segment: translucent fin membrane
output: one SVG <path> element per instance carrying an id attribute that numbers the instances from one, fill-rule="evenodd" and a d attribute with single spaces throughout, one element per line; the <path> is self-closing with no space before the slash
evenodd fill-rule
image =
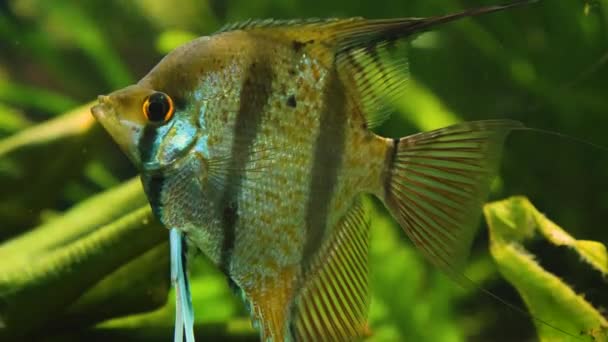
<path id="1" fill-rule="evenodd" d="M 357 201 L 334 229 L 332 235 L 314 261 L 295 304 L 294 317 L 292 321 L 291 332 L 297 341 L 347 341 L 361 336 L 365 328 L 368 305 L 368 242 L 369 222 L 366 218 L 361 204 Z"/>
<path id="2" fill-rule="evenodd" d="M 385 203 L 410 238 L 431 262 L 462 282 L 462 276 L 458 270 L 465 260 L 480 217 L 483 202 L 486 200 L 490 184 L 495 175 L 504 140 L 509 131 L 523 127 L 519 122 L 504 120 L 492 120 L 464 123 L 428 132 L 413 135 L 396 140 L 389 171 L 385 184 Z"/>

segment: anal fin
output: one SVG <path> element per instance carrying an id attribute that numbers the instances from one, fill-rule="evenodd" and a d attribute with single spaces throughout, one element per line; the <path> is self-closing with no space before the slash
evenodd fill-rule
<path id="1" fill-rule="evenodd" d="M 242 289 L 245 296 L 245 300 L 250 304 L 250 311 L 254 325 L 260 329 L 261 337 L 261 341 L 273 341 L 278 342 L 288 340 L 286 330 L 290 304 L 292 303 L 298 269 L 295 265 L 292 267 L 283 268 L 276 271 L 276 277 L 258 286 L 249 289 L 245 288 Z"/>
<path id="2" fill-rule="evenodd" d="M 290 329 L 292 334 L 296 341 L 339 341 L 352 340 L 365 334 L 367 330 L 366 319 L 369 299 L 368 294 L 368 243 L 369 221 L 365 217 L 363 207 L 357 200 L 332 231 L 327 242 L 315 257 L 306 273 L 303 285 L 297 298 L 292 313 L 293 317 Z"/>

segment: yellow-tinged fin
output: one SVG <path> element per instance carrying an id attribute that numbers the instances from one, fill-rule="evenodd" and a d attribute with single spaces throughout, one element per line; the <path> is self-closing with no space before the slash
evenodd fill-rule
<path id="1" fill-rule="evenodd" d="M 296 341 L 349 341 L 366 333 L 366 320 L 368 305 L 368 243 L 369 221 L 366 217 L 361 203 L 356 201 L 334 229 L 325 246 L 320 251 L 313 261 L 297 297 L 293 309 L 290 330 Z"/>
<path id="2" fill-rule="evenodd" d="M 519 122 L 507 120 L 486 120 L 459 124 L 394 140 L 394 146 L 387 160 L 388 171 L 384 183 L 385 191 L 384 202 L 410 238 L 429 260 L 463 285 L 470 285 L 468 279 L 461 274 L 459 269 L 465 260 L 479 220 L 483 203 L 486 199 L 490 184 L 496 174 L 505 137 L 512 130 L 525 128 Z"/>
<path id="3" fill-rule="evenodd" d="M 388 118 L 391 109 L 386 104 L 397 94 L 402 93 L 407 78 L 408 66 L 406 54 L 404 50 L 406 38 L 434 27 L 440 24 L 449 22 L 462 18 L 481 15 L 535 2 L 537 0 L 523 0 L 504 5 L 490 6 L 465 10 L 454 14 L 425 18 L 371 19 L 359 18 L 335 19 L 275 20 L 252 20 L 226 26 L 219 31 L 245 30 L 259 36 L 268 38 L 291 45 L 296 52 L 305 52 L 318 59 L 327 67 L 337 66 L 341 78 L 353 98 L 360 100 L 368 127 L 375 127 Z"/>
<path id="4" fill-rule="evenodd" d="M 245 299 L 250 306 L 250 312 L 255 326 L 260 329 L 261 337 L 261 341 L 286 341 L 288 334 L 286 330 L 290 307 L 294 296 L 294 287 L 297 274 L 297 269 L 295 266 L 282 269 L 277 271 L 277 275 L 273 280 L 249 289 L 242 289 Z"/>

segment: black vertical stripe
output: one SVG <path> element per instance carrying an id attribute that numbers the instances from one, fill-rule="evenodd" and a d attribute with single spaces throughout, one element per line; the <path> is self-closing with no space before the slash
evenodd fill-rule
<path id="1" fill-rule="evenodd" d="M 345 133 L 347 116 L 345 98 L 345 91 L 335 71 L 330 76 L 323 95 L 324 107 L 320 114 L 320 124 L 319 133 L 316 140 L 312 170 L 312 174 L 305 220 L 306 230 L 306 241 L 303 252 L 304 270 L 307 271 L 314 256 L 323 242 L 327 228 L 329 209 L 341 167 L 345 144 Z"/>
<path id="2" fill-rule="evenodd" d="M 225 186 L 220 203 L 222 210 L 223 240 L 220 261 L 220 266 L 227 275 L 235 242 L 235 231 L 238 220 L 238 200 L 241 189 L 243 175 L 250 153 L 250 148 L 254 144 L 263 116 L 265 108 L 271 95 L 273 81 L 275 76 L 268 60 L 261 60 L 251 63 L 246 72 L 240 94 L 240 107 L 236 117 L 233 135 L 233 141 Z"/>
<path id="3" fill-rule="evenodd" d="M 154 155 L 154 152 L 156 149 L 155 143 L 157 138 L 157 128 L 151 125 L 146 125 L 141 135 L 137 145 L 141 162 L 142 164 L 147 162 L 151 162 Z"/>
<path id="4" fill-rule="evenodd" d="M 161 194 L 165 178 L 159 174 L 153 175 L 142 175 L 141 180 L 142 180 L 142 184 L 148 198 L 150 205 L 155 216 L 163 223 L 162 213 L 163 215 L 162 207 Z M 173 226 L 168 228 L 174 228 Z"/>
<path id="5" fill-rule="evenodd" d="M 385 167 L 387 171 L 384 177 L 384 181 L 385 191 L 388 197 L 390 194 L 391 196 L 390 187 L 392 180 L 392 174 L 395 160 L 397 156 L 399 145 L 401 138 L 392 138 L 392 145 L 389 151 L 387 152 L 386 165 Z"/>

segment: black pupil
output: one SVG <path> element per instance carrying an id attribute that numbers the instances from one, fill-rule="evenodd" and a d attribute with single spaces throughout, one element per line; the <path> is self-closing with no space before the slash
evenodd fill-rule
<path id="1" fill-rule="evenodd" d="M 159 93 L 155 93 L 150 96 L 149 101 L 148 112 L 148 116 L 149 120 L 155 122 L 159 122 L 164 121 L 166 116 L 169 111 L 169 104 L 165 94 Z"/>

